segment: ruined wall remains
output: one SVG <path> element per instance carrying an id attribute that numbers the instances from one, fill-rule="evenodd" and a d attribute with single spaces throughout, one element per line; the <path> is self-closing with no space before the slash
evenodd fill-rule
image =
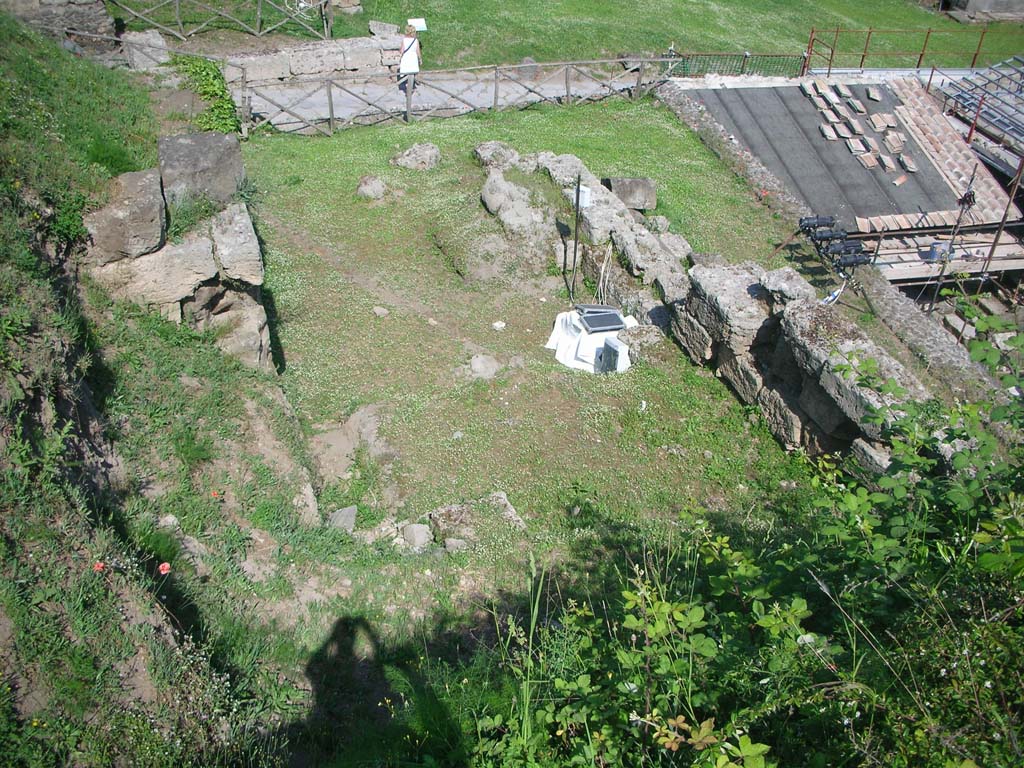
<path id="1" fill-rule="evenodd" d="M 577 178 L 591 188 L 591 205 L 580 211 L 580 229 L 585 240 L 583 270 L 603 289 L 604 300 L 671 334 L 695 363 L 713 368 L 744 403 L 760 408 L 773 435 L 787 448 L 802 448 L 813 454 L 851 449 L 866 468 L 882 469 L 889 459 L 882 440 L 885 421 L 897 415 L 903 402 L 928 398 L 929 394 L 915 376 L 833 308 L 820 304 L 812 286 L 790 267 L 768 272 L 752 262 L 731 266 L 718 257 L 694 253 L 684 237 L 663 230 L 653 220 L 634 214 L 574 156 L 541 152 L 526 159 L 498 141 L 478 146 L 476 156 L 489 171 L 489 187 L 507 167 L 544 171 L 570 201 L 574 198 Z M 876 381 L 896 381 L 900 394 L 881 394 L 860 378 L 868 369 Z M 502 219 L 502 208 L 488 195 L 488 208 Z"/>
<path id="2" fill-rule="evenodd" d="M 64 29 L 73 29 L 100 35 L 114 35 L 114 23 L 101 0 L 0 0 L 0 9 L 7 12 L 31 26 L 51 34 Z"/>

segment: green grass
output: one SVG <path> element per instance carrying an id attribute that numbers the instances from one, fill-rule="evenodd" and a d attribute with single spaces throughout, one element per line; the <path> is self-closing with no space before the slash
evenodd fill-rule
<path id="1" fill-rule="evenodd" d="M 629 4 L 603 0 L 520 0 L 514 3 L 472 0 L 363 0 L 364 13 L 351 16 L 337 13 L 334 24 L 335 37 L 366 36 L 368 18 L 401 24 L 409 17 L 426 17 L 428 30 L 421 35 L 427 69 L 516 63 L 528 56 L 540 62 L 609 58 L 625 53 L 664 54 L 672 43 L 681 52 L 774 53 L 800 54 L 806 49 L 811 28 L 917 30 L 912 34 L 873 34 L 869 49 L 874 53 L 908 52 L 916 55 L 897 59 L 883 55 L 868 61 L 868 67 L 913 66 L 924 43 L 924 29 L 933 28 L 924 65 L 965 66 L 977 48 L 980 26 L 965 26 L 908 0 L 826 0 L 819 2 L 796 0 L 641 0 Z M 1022 32 L 1021 24 L 999 23 L 989 25 L 979 61 L 990 64 L 1020 52 Z M 858 65 L 865 43 L 864 35 L 841 35 L 836 49 L 849 55 L 842 58 L 841 66 Z M 209 14 L 187 3 L 181 3 L 186 24 L 198 26 Z M 231 9 L 250 24 L 255 24 L 255 5 Z M 278 12 L 264 4 L 264 24 L 269 26 L 281 18 Z M 310 34 L 292 22 L 279 30 L 308 38 Z M 165 24 L 173 17 L 168 7 L 156 12 Z M 220 19 L 212 27 L 231 28 L 231 23 Z M 822 38 L 831 46 L 834 37 L 830 33 Z M 131 27 L 142 23 L 128 18 Z M 112 7 L 115 17 L 124 12 Z"/>
<path id="2" fill-rule="evenodd" d="M 555 314 L 563 308 L 558 277 L 527 289 L 523 268 L 512 267 L 486 280 L 456 274 L 431 233 L 441 231 L 460 242 L 472 265 L 478 241 L 498 231 L 478 202 L 484 173 L 470 155 L 477 142 L 500 137 L 522 151 L 576 152 L 597 175 L 650 175 L 658 184 L 659 210 L 701 250 L 721 252 L 732 260 L 766 260 L 785 227 L 668 111 L 653 104 L 611 101 L 574 110 L 541 109 L 381 129 L 354 129 L 325 141 L 283 136 L 256 137 L 245 145 L 246 167 L 258 190 L 261 235 L 266 242 L 267 288 L 273 296 L 285 365 L 281 381 L 301 417 L 311 424 L 343 421 L 359 404 L 382 404 L 384 437 L 397 455 L 392 476 L 405 503 L 400 516 L 413 520 L 439 506 L 503 490 L 530 524 L 527 546 L 557 560 L 592 545 L 599 526 L 637 521 L 636 535 L 660 537 L 678 509 L 702 510 L 736 526 L 736 511 L 755 508 L 749 527 L 769 526 L 788 502 L 779 496 L 779 480 L 804 477 L 801 463 L 785 455 L 718 380 L 693 366 L 667 342 L 660 364 L 639 366 L 624 376 L 596 377 L 565 370 L 542 348 Z M 521 543 L 497 535 L 465 556 L 466 574 L 485 592 L 519 577 Z M 435 141 L 443 153 L 439 169 L 421 173 L 390 167 L 388 157 L 418 141 Z M 460 373 L 476 350 L 494 355 L 506 367 L 492 381 L 470 381 Z M 353 195 L 359 177 L 371 173 L 382 175 L 391 191 L 382 203 L 371 204 Z M 565 513 L 574 507 L 575 489 L 585 488 L 601 501 L 603 521 L 582 521 Z M 401 603 L 410 609 L 435 604 L 433 589 L 420 578 L 403 582 Z M 330 493 L 341 502 L 374 505 L 375 492 L 356 498 L 344 483 Z M 368 577 L 387 592 L 411 574 L 401 562 L 393 578 Z M 371 310 L 386 305 L 391 315 L 378 320 Z M 499 318 L 509 324 L 500 334 L 490 327 Z M 543 198 L 546 186 L 538 176 L 534 191 Z"/>

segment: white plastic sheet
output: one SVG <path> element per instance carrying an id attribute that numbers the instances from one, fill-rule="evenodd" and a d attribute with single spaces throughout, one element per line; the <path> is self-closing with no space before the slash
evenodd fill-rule
<path id="1" fill-rule="evenodd" d="M 556 317 L 553 328 L 545 347 L 555 351 L 556 360 L 567 367 L 594 373 L 596 359 L 599 351 L 604 347 L 607 340 L 612 339 L 619 352 L 616 373 L 628 370 L 630 363 L 627 346 L 617 341 L 617 331 L 588 333 L 581 322 L 579 313 L 573 310 L 560 313 Z M 624 320 L 626 328 L 636 327 L 639 323 L 631 316 L 626 316 Z"/>

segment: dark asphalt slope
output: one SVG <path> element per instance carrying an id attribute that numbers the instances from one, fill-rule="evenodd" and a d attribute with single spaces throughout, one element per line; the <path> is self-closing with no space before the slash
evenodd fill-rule
<path id="1" fill-rule="evenodd" d="M 816 213 L 837 215 L 844 226 L 853 228 L 855 216 L 864 217 L 957 209 L 956 197 L 921 148 L 908 136 L 907 151 L 920 170 L 898 188 L 891 183 L 902 171 L 887 173 L 880 168 L 865 169 L 849 151 L 844 140 L 826 141 L 817 128 L 824 121 L 810 100 L 795 86 L 778 88 L 745 88 L 696 91 L 694 95 L 729 132 L 755 155 Z M 867 106 L 869 113 L 892 112 L 897 102 L 885 86 L 878 86 L 884 101 L 872 102 L 867 99 L 865 86 L 851 86 L 851 91 Z M 883 135 L 872 130 L 865 116 L 857 116 L 867 135 L 875 139 L 884 153 Z"/>

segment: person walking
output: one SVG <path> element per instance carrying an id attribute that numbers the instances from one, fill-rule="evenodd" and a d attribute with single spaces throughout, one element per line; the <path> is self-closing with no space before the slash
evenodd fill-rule
<path id="1" fill-rule="evenodd" d="M 415 87 L 415 79 L 422 63 L 422 54 L 416 28 L 410 24 L 406 26 L 401 45 L 401 55 L 399 65 L 399 89 L 408 93 Z"/>

